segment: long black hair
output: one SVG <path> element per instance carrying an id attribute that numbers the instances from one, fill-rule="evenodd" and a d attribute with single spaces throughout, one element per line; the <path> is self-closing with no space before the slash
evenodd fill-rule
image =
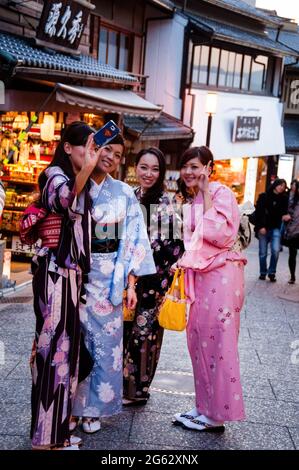
<path id="1" fill-rule="evenodd" d="M 61 139 L 56 149 L 53 160 L 51 162 L 47 167 L 56 166 L 61 168 L 66 175 L 70 178 L 75 176 L 69 156 L 64 149 L 64 144 L 67 142 L 74 146 L 85 146 L 87 142 L 88 138 L 91 133 L 95 132 L 89 125 L 82 121 L 75 121 L 65 128 L 62 134 Z M 38 180 L 40 192 L 41 194 L 47 180 L 44 170 L 40 175 Z"/>
<path id="2" fill-rule="evenodd" d="M 284 184 L 287 189 L 287 184 L 285 179 L 278 178 L 274 180 L 274 181 L 267 190 L 267 194 L 269 194 L 273 193 L 276 187 L 281 185 Z"/>
<path id="3" fill-rule="evenodd" d="M 293 180 L 292 183 L 296 185 L 294 196 L 291 202 L 291 207 L 294 208 L 295 208 L 299 201 L 299 181 L 297 180 Z"/>
<path id="4" fill-rule="evenodd" d="M 161 150 L 155 147 L 148 147 L 150 148 L 143 149 L 137 154 L 135 162 L 136 166 L 137 166 L 140 160 L 145 154 L 149 154 L 153 155 L 157 158 L 159 166 L 159 176 L 155 184 L 145 192 L 140 201 L 144 206 L 148 208 L 152 204 L 157 204 L 164 191 L 164 183 L 166 171 L 166 162 L 165 157 Z"/>
<path id="5" fill-rule="evenodd" d="M 183 154 L 180 160 L 179 165 L 179 169 L 181 170 L 185 164 L 189 161 L 194 158 L 198 158 L 201 164 L 205 166 L 211 161 L 211 170 L 213 170 L 214 162 L 214 158 L 212 153 L 210 149 L 206 146 L 201 146 L 199 147 L 192 147 L 186 150 Z M 183 180 L 179 177 L 178 184 L 178 189 L 182 194 L 185 200 L 187 199 L 189 195 L 185 184 Z"/>

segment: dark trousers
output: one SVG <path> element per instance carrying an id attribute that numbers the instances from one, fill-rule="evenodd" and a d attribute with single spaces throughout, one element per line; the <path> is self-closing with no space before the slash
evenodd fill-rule
<path id="1" fill-rule="evenodd" d="M 289 268 L 292 280 L 293 279 L 295 279 L 296 264 L 297 248 L 292 246 L 290 246 L 289 249 L 289 258 L 288 260 Z"/>

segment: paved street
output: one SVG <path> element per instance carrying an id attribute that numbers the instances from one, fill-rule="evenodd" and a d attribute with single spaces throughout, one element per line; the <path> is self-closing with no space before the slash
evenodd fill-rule
<path id="1" fill-rule="evenodd" d="M 258 281 L 257 245 L 255 240 L 247 251 L 249 262 L 246 269 L 247 300 L 242 315 L 240 345 L 240 358 L 246 405 L 247 421 L 230 424 L 223 435 L 204 434 L 175 427 L 170 423 L 174 412 L 187 410 L 193 406 L 193 388 L 191 368 L 186 347 L 185 333 L 166 332 L 161 358 L 147 407 L 125 409 L 120 416 L 104 420 L 102 430 L 94 436 L 84 435 L 84 449 L 155 449 L 159 450 L 176 449 L 299 449 L 299 352 L 297 357 L 298 364 L 292 363 L 291 354 L 296 359 L 295 350 L 291 348 L 292 341 L 297 340 L 299 350 L 299 303 L 288 301 L 279 296 L 295 296 L 299 288 L 299 268 L 297 272 L 298 285 L 288 287 L 287 248 L 280 256 L 277 283 Z M 0 303 L 0 398 L 0 449 L 30 449 L 29 431 L 30 417 L 30 379 L 28 361 L 33 333 L 34 322 L 31 293 L 28 288 L 16 295 L 12 300 L 17 301 L 17 295 L 23 303 Z"/>

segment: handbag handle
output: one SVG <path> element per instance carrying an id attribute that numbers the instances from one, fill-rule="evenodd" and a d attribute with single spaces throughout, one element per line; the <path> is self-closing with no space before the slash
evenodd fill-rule
<path id="1" fill-rule="evenodd" d="M 184 282 L 184 272 L 181 268 L 177 268 L 174 274 L 173 280 L 170 289 L 169 294 L 173 294 L 173 293 L 178 280 L 178 285 L 181 299 L 185 299 Z"/>
<path id="2" fill-rule="evenodd" d="M 180 269 L 179 276 L 179 281 L 180 295 L 182 300 L 185 299 L 185 295 L 184 280 L 184 270 Z"/>

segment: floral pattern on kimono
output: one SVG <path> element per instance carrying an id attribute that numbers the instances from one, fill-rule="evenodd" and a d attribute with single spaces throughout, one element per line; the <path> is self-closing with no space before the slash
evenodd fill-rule
<path id="1" fill-rule="evenodd" d="M 239 224 L 239 212 L 236 200 L 231 190 L 218 183 L 210 183 L 209 188 L 213 206 L 204 213 L 202 196 L 199 194 L 192 205 L 187 205 L 184 215 L 184 239 L 186 251 L 179 263 L 186 270 L 185 283 L 188 295 L 191 302 L 187 331 L 188 346 L 193 368 L 197 411 L 217 421 L 243 420 L 245 416 L 239 365 L 238 342 L 240 315 L 244 298 L 244 266 L 246 260 L 241 252 L 231 250 L 237 235 Z"/>
<path id="2" fill-rule="evenodd" d="M 157 318 L 158 309 L 165 294 L 168 289 L 172 279 L 170 272 L 171 265 L 176 262 L 183 251 L 183 244 L 181 240 L 176 238 L 177 233 L 175 228 L 179 224 L 174 220 L 177 216 L 167 194 L 163 193 L 157 204 L 152 206 L 152 210 L 148 219 L 147 228 L 157 272 L 155 275 L 139 277 L 137 284 L 137 292 L 138 302 L 133 322 L 125 322 L 124 331 L 124 397 L 128 399 L 141 398 L 149 398 L 148 390 L 153 379 L 158 362 L 163 338 L 163 329 L 159 324 Z M 141 192 L 138 188 L 135 193 L 140 202 Z"/>
<path id="3" fill-rule="evenodd" d="M 107 234 L 107 239 L 113 239 L 118 227 L 119 243 L 117 251 L 104 253 L 92 253 L 91 270 L 89 274 L 89 281 L 86 285 L 86 304 L 81 306 L 80 315 L 85 338 L 85 343 L 94 360 L 94 367 L 89 377 L 79 384 L 74 405 L 73 414 L 77 416 L 95 417 L 110 416 L 120 412 L 122 405 L 122 369 L 123 347 L 123 320 L 122 305 L 123 293 L 129 273 L 139 276 L 156 272 L 156 268 L 154 264 L 141 210 L 133 191 L 129 186 L 107 175 L 102 184 L 96 185 L 93 181 L 90 193 L 92 200 L 92 217 L 96 223 L 95 231 L 99 239 L 103 238 L 103 234 Z"/>
<path id="4" fill-rule="evenodd" d="M 69 213 L 72 205 L 76 199 L 74 188 L 74 180 L 70 180 L 59 167 L 49 167 L 45 172 L 47 179 L 42 195 L 42 202 L 47 211 L 63 215 L 66 224 L 62 224 L 59 247 L 56 251 L 43 246 L 34 258 L 33 292 L 34 296 L 34 309 L 36 317 L 36 330 L 31 361 L 32 383 L 32 419 L 31 430 L 32 444 L 38 446 L 60 446 L 70 438 L 69 425 L 73 398 L 77 387 L 80 340 L 79 300 L 82 281 L 82 267 L 80 263 L 89 252 L 82 253 L 82 247 L 78 242 Z M 88 236 L 88 228 L 85 224 L 88 220 L 88 213 L 80 215 L 81 232 Z M 31 224 L 24 224 L 27 234 Z M 83 191 L 81 198 L 87 197 Z M 34 217 L 31 221 L 34 230 Z"/>

